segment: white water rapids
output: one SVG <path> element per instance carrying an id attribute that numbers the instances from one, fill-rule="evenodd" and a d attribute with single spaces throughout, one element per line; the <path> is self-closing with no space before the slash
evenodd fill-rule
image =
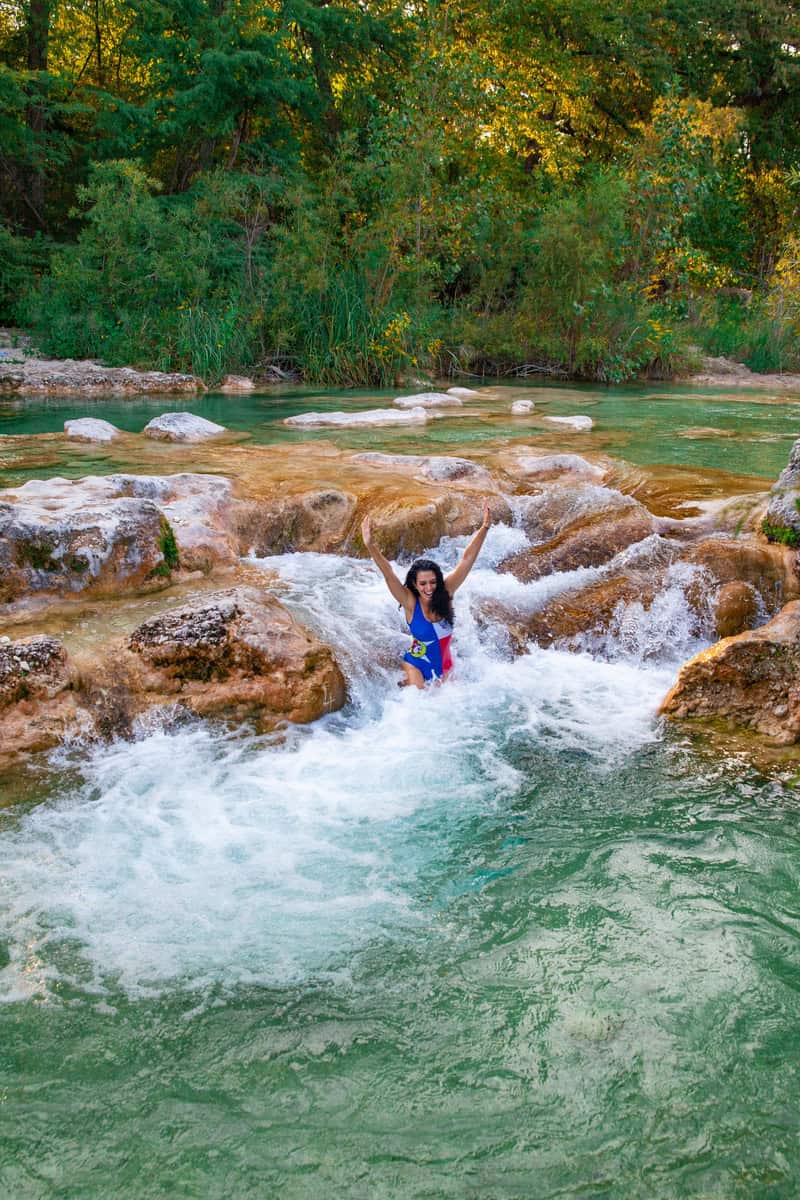
<path id="1" fill-rule="evenodd" d="M 48 802 L 8 816 L 0 847 L 0 901 L 7 937 L 8 963 L 0 972 L 0 995 L 6 999 L 47 995 L 62 986 L 103 997 L 119 989 L 131 995 L 252 982 L 269 985 L 346 972 L 348 957 L 378 933 L 401 938 L 422 921 L 414 885 L 421 868 L 460 823 L 503 806 L 536 781 L 510 762 L 509 746 L 526 742 L 535 747 L 583 755 L 601 772 L 661 734 L 655 711 L 682 661 L 701 646 L 684 595 L 687 569 L 673 573 L 649 614 L 634 605 L 619 613 L 611 633 L 582 654 L 534 648 L 514 661 L 504 651 L 502 637 L 475 624 L 473 607 L 489 596 L 530 609 L 569 586 L 599 578 L 612 567 L 554 575 L 527 586 L 493 567 L 528 541 L 522 530 L 496 525 L 456 604 L 456 675 L 447 685 L 421 694 L 394 686 L 407 637 L 399 611 L 372 563 L 300 552 L 262 561 L 284 581 L 280 597 L 303 622 L 332 644 L 348 677 L 351 700 L 344 711 L 276 740 L 199 722 L 100 748 L 72 750 L 54 757 L 63 781 Z M 454 563 L 466 539 L 448 539 L 430 552 L 446 568 Z M 634 552 L 658 553 L 657 537 Z"/>

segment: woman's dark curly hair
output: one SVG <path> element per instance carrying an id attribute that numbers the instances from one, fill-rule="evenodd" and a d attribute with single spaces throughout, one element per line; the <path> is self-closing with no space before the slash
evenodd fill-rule
<path id="1" fill-rule="evenodd" d="M 430 602 L 431 611 L 441 620 L 446 620 L 452 625 L 455 619 L 451 596 L 446 589 L 442 572 L 438 564 L 431 560 L 425 559 L 420 559 L 413 562 L 405 578 L 405 585 L 418 600 L 419 592 L 416 585 L 417 574 L 421 571 L 430 571 L 434 573 L 436 578 L 436 586 Z"/>

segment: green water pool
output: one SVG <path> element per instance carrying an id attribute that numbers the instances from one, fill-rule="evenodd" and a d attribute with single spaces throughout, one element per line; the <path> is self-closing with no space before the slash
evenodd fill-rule
<path id="1" fill-rule="evenodd" d="M 445 453 L 502 438 L 554 441 L 581 452 L 597 449 L 639 465 L 664 464 L 716 469 L 774 479 L 786 462 L 793 441 L 800 436 L 800 400 L 742 394 L 735 396 L 711 389 L 688 389 L 681 385 L 637 386 L 600 389 L 586 385 L 572 387 L 498 384 L 488 402 L 468 402 L 458 414 L 429 421 L 424 428 L 340 429 L 296 429 L 283 425 L 284 418 L 306 411 L 355 411 L 388 406 L 396 392 L 339 392 L 287 389 L 264 395 L 227 396 L 211 394 L 196 398 L 154 397 L 127 399 L 0 399 L 0 434 L 28 434 L 61 432 L 65 420 L 88 415 L 102 417 L 128 432 L 139 432 L 155 414 L 183 408 L 245 434 L 255 443 L 288 443 L 324 439 L 354 451 L 379 446 L 384 451 Z M 545 415 L 562 416 L 580 413 L 591 416 L 595 427 L 587 434 L 549 427 L 539 419 Z M 87 455 L 64 450 L 56 468 L 67 476 L 86 472 Z M 94 460 L 100 470 L 129 469 L 131 460 L 110 449 L 97 451 Z M 521 395 L 536 400 L 536 410 L 531 418 L 511 417 L 510 402 Z M 0 475 L 12 476 L 13 465 L 4 460 L 0 441 Z M 29 478 L 36 468 L 22 471 Z"/>
<path id="2" fill-rule="evenodd" d="M 107 980 L 101 995 L 57 979 L 78 953 L 65 931 L 30 964 L 31 974 L 51 968 L 51 993 L 6 1005 L 1 1014 L 0 1176 L 9 1197 L 72 1200 L 172 1197 L 305 1200 L 309 1196 L 515 1200 L 530 1197 L 791 1199 L 800 1181 L 797 1075 L 800 1050 L 799 805 L 795 794 L 734 763 L 719 765 L 675 742 L 640 751 L 610 775 L 575 752 L 544 751 L 521 743 L 508 747 L 509 760 L 528 780 L 512 795 L 476 806 L 457 794 L 383 826 L 379 842 L 407 906 L 400 915 L 374 910 L 372 927 L 350 950 L 335 947 L 297 982 L 184 985 L 178 980 L 152 997 L 132 997 Z M 121 940 L 147 936 L 135 920 L 118 930 Z"/>

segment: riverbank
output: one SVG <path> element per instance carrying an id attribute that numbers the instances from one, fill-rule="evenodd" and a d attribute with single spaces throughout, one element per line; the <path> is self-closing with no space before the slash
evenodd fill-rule
<path id="1" fill-rule="evenodd" d="M 17 331 L 0 329 L 0 394 L 72 396 L 91 398 L 114 395 L 129 396 L 163 394 L 198 395 L 208 390 L 206 382 L 198 376 L 130 367 L 109 367 L 91 360 L 55 359 L 43 356 L 32 346 L 30 337 Z M 729 389 L 766 392 L 781 395 L 800 394 L 800 374 L 760 374 L 731 359 L 720 357 L 703 357 L 700 370 L 685 376 L 678 375 L 668 382 Z M 226 375 L 214 390 L 228 393 L 271 392 L 275 387 L 301 381 L 274 367 L 256 379 L 241 375 Z M 411 389 L 429 386 L 425 380 L 413 379 L 397 384 Z M 537 379 L 569 382 L 562 373 L 548 374 L 537 375 Z M 489 377 L 480 381 L 482 387 L 490 386 Z M 314 380 L 304 380 L 306 386 L 313 386 Z M 649 381 L 644 376 L 640 383 Z"/>

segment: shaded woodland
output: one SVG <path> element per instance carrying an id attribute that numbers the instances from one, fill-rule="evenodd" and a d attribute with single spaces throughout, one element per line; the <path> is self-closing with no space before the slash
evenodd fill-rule
<path id="1" fill-rule="evenodd" d="M 732 355 L 758 371 L 800 368 L 800 15 L 797 4 L 768 0 L 508 0 L 397 4 L 387 0 L 88 0 L 0 0 L 0 321 L 27 328 L 47 353 L 200 373 L 210 384 L 229 371 L 280 370 L 328 384 L 381 385 L 416 376 L 462 373 L 544 373 L 610 382 L 685 371 L 701 353 Z"/>

